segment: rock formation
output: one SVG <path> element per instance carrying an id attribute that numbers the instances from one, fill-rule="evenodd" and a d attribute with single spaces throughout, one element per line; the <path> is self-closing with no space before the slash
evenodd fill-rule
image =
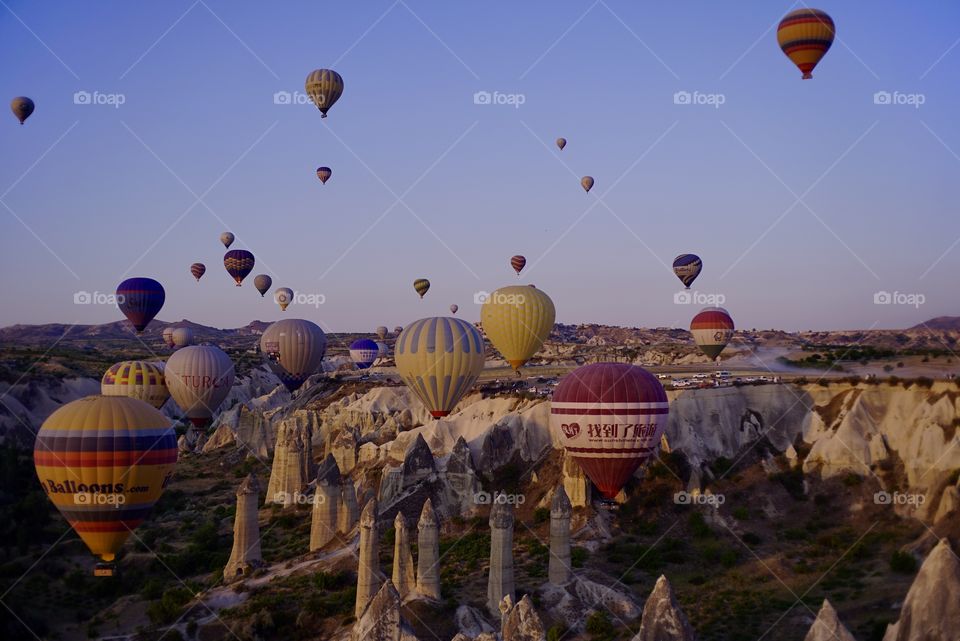
<path id="1" fill-rule="evenodd" d="M 474 466 L 470 449 L 464 437 L 460 436 L 456 441 L 448 458 L 443 475 L 447 492 L 445 499 L 450 506 L 459 514 L 469 513 L 476 508 L 475 495 L 482 489 Z"/>
<path id="2" fill-rule="evenodd" d="M 951 641 L 960 638 L 960 601 L 957 597 L 960 592 L 960 562 L 947 541 L 943 539 L 934 548 L 923 563 L 906 596 L 898 621 L 887 628 L 883 641 Z"/>
<path id="3" fill-rule="evenodd" d="M 399 594 L 389 579 L 382 584 L 371 599 L 357 615 L 357 621 L 354 625 L 351 635 L 351 641 L 401 641 L 404 626 L 401 618 L 400 611 L 401 600 Z"/>
<path id="4" fill-rule="evenodd" d="M 556 488 L 551 504 L 550 515 L 550 536 L 549 540 L 550 550 L 548 573 L 549 582 L 558 586 L 566 584 L 570 580 L 571 572 L 570 533 L 570 522 L 572 511 L 571 505 L 563 486 L 561 485 Z"/>
<path id="5" fill-rule="evenodd" d="M 692 627 L 684 614 L 681 610 L 673 592 L 672 587 L 666 577 L 661 574 L 644 607 L 639 632 L 633 637 L 632 641 L 695 641 L 696 637 Z"/>
<path id="6" fill-rule="evenodd" d="M 406 452 L 402 466 L 402 489 L 406 490 L 420 482 L 427 479 L 436 474 L 435 459 L 429 447 L 422 434 L 418 434 L 416 438 Z"/>
<path id="7" fill-rule="evenodd" d="M 430 499 L 427 499 L 424 503 L 418 523 L 418 551 L 416 581 L 416 592 L 422 596 L 433 599 L 440 600 L 439 544 L 439 522 Z"/>
<path id="8" fill-rule="evenodd" d="M 343 429 L 333 440 L 327 451 L 333 454 L 343 474 L 349 474 L 353 470 L 357 463 L 357 450 L 358 446 L 356 437 L 351 429 Z"/>
<path id="9" fill-rule="evenodd" d="M 489 523 L 491 530 L 491 542 L 487 597 L 487 607 L 494 616 L 500 614 L 500 602 L 508 595 L 512 601 L 514 597 L 513 544 L 513 529 L 514 523 L 513 506 L 505 502 L 495 502 L 490 512 Z"/>
<path id="10" fill-rule="evenodd" d="M 355 609 L 355 616 L 359 620 L 368 603 L 372 600 L 381 586 L 383 578 L 379 568 L 379 531 L 377 525 L 378 507 L 375 497 L 366 503 L 360 518 L 360 539 L 358 557 L 358 580 Z M 395 595 L 396 590 L 392 589 Z"/>
<path id="11" fill-rule="evenodd" d="M 805 637 L 804 641 L 857 641 L 840 621 L 836 611 L 827 599 L 825 599 L 815 621 Z"/>
<path id="12" fill-rule="evenodd" d="M 570 502 L 573 507 L 584 507 L 590 505 L 591 499 L 591 483 L 582 469 L 565 451 L 563 457 L 563 486 Z"/>
<path id="13" fill-rule="evenodd" d="M 403 513 L 398 511 L 394 521 L 395 531 L 395 540 L 392 575 L 392 582 L 396 589 L 401 600 L 405 598 L 416 589 L 415 574 L 409 536 L 409 532 L 407 520 Z"/>
<path id="14" fill-rule="evenodd" d="M 265 502 L 279 504 L 285 507 L 292 505 L 298 501 L 310 480 L 312 461 L 312 436 L 308 429 L 292 425 L 278 433 L 278 435 Z"/>
<path id="15" fill-rule="evenodd" d="M 337 537 L 339 505 L 341 500 L 342 481 L 339 469 L 333 456 L 328 454 L 318 469 L 311 520 L 311 525 L 309 549 L 313 551 L 323 547 Z"/>
<path id="16" fill-rule="evenodd" d="M 359 507 L 357 499 L 356 489 L 352 480 L 348 477 L 342 477 L 340 502 L 338 510 L 338 532 L 342 534 L 347 534 L 351 532 L 355 526 L 359 517 Z"/>
<path id="17" fill-rule="evenodd" d="M 524 595 L 519 602 L 514 605 L 511 596 L 507 595 L 502 600 L 499 608 L 501 615 L 501 635 L 502 641 L 545 641 L 546 637 L 544 624 L 535 609 L 529 595 Z"/>
<path id="18" fill-rule="evenodd" d="M 224 570 L 224 582 L 234 581 L 248 575 L 251 570 L 262 565 L 258 517 L 259 503 L 259 484 L 254 474 L 250 473 L 240 485 L 236 493 L 237 501 L 234 528 L 234 538 L 232 551 Z"/>

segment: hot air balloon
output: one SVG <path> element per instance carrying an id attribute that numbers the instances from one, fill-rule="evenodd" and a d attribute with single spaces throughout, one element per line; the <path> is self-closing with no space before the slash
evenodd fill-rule
<path id="1" fill-rule="evenodd" d="M 168 359 L 165 371 L 165 377 L 171 396 L 192 423 L 200 428 L 207 425 L 222 402 L 230 392 L 234 379 L 234 366 L 229 356 L 217 347 L 212 345 L 187 346 L 177 351 Z"/>
<path id="2" fill-rule="evenodd" d="M 424 278 L 414 280 L 413 286 L 415 290 L 419 295 L 421 299 L 426 294 L 430 287 L 430 281 Z"/>
<path id="3" fill-rule="evenodd" d="M 516 255 L 511 258 L 510 263 L 512 268 L 514 269 L 518 276 L 526 264 L 526 258 L 521 255 Z"/>
<path id="4" fill-rule="evenodd" d="M 691 254 L 683 254 L 676 257 L 673 263 L 673 270 L 684 286 L 688 289 L 700 273 L 702 269 L 702 261 L 697 255 Z"/>
<path id="5" fill-rule="evenodd" d="M 403 329 L 394 346 L 394 356 L 398 372 L 410 389 L 414 391 L 435 418 L 446 416 L 451 412 L 461 398 L 473 385 L 484 368 L 484 341 L 475 326 L 463 320 L 447 317 L 435 317 L 417 320 Z"/>
<path id="6" fill-rule="evenodd" d="M 388 333 L 388 328 L 385 326 L 378 326 L 375 331 L 375 332 L 380 339 L 384 339 Z"/>
<path id="7" fill-rule="evenodd" d="M 133 398 L 109 396 L 88 396 L 62 406 L 49 416 L 38 433 L 34 448 L 34 459 L 37 476 L 48 497 L 92 552 L 108 564 L 97 567 L 97 574 L 112 575 L 111 562 L 131 532 L 144 521 L 165 488 L 177 460 L 176 435 L 169 419 L 149 404 Z"/>
<path id="8" fill-rule="evenodd" d="M 10 105 L 12 111 L 19 121 L 22 126 L 26 119 L 34 112 L 35 104 L 30 98 L 21 96 L 13 99 Z"/>
<path id="9" fill-rule="evenodd" d="M 567 452 L 607 499 L 613 499 L 636 470 L 655 454 L 668 420 L 669 405 L 664 389 L 657 378 L 641 367 L 620 363 L 595 363 L 577 368 L 562 379 L 552 395 L 550 425 Z"/>
<path id="10" fill-rule="evenodd" d="M 503 287 L 490 294 L 481 308 L 481 324 L 486 335 L 504 358 L 517 370 L 540 349 L 553 328 L 555 317 L 555 308 L 551 299 L 541 290 L 529 286 L 520 285 Z"/>
<path id="11" fill-rule="evenodd" d="M 705 354 L 712 359 L 717 359 L 731 338 L 735 329 L 733 320 L 725 309 L 718 307 L 707 307 L 702 310 L 692 319 L 690 329 L 696 343 Z"/>
<path id="12" fill-rule="evenodd" d="M 280 307 L 281 311 L 285 311 L 290 303 L 293 301 L 294 293 L 292 289 L 284 287 L 275 290 L 274 295 L 275 300 Z"/>
<path id="13" fill-rule="evenodd" d="M 165 291 L 161 284 L 155 280 L 143 277 L 125 279 L 116 289 L 116 299 L 119 308 L 130 321 L 139 335 L 162 308 L 165 299 Z"/>
<path id="14" fill-rule="evenodd" d="M 378 354 L 378 358 L 383 359 L 387 358 L 389 355 L 389 347 L 386 343 L 381 341 L 377 341 Z"/>
<path id="15" fill-rule="evenodd" d="M 394 330 L 394 333 L 397 337 L 402 332 L 403 328 L 402 326 L 395 326 L 393 332 Z"/>
<path id="16" fill-rule="evenodd" d="M 156 408 L 162 407 L 170 395 L 165 383 L 163 370 L 155 364 L 144 361 L 124 361 L 112 365 L 104 374 L 101 381 L 101 393 L 105 396 L 123 396 L 144 401 Z"/>
<path id="17" fill-rule="evenodd" d="M 379 348 L 375 341 L 368 339 L 359 339 L 351 343 L 349 351 L 351 358 L 358 369 L 365 369 L 371 366 L 378 357 L 379 353 Z"/>
<path id="18" fill-rule="evenodd" d="M 300 319 L 283 319 L 272 324 L 264 331 L 260 343 L 261 352 L 265 357 L 270 368 L 287 388 L 291 392 L 297 390 L 306 380 L 319 369 L 326 350 L 327 340 L 321 328 L 311 321 Z"/>
<path id="19" fill-rule="evenodd" d="M 206 270 L 205 264 L 197 262 L 192 264 L 190 268 L 191 273 L 198 283 Z"/>
<path id="20" fill-rule="evenodd" d="M 305 83 L 305 89 L 308 96 L 321 112 L 323 118 L 327 118 L 327 112 L 336 102 L 342 94 L 344 87 L 343 79 L 337 72 L 327 69 L 318 69 L 311 72 L 307 77 Z"/>
<path id="21" fill-rule="evenodd" d="M 220 240 L 223 245 L 228 249 L 232 244 L 234 242 L 235 238 L 234 234 L 230 232 L 223 232 L 220 236 Z"/>
<path id="22" fill-rule="evenodd" d="M 332 170 L 328 167 L 322 166 L 317 168 L 316 173 L 318 177 L 322 184 L 325 184 L 332 174 Z"/>
<path id="23" fill-rule="evenodd" d="M 165 344 L 168 348 L 172 348 L 174 345 L 172 338 L 172 335 L 175 328 L 171 326 L 168 326 L 163 329 L 162 338 Z"/>
<path id="24" fill-rule="evenodd" d="M 812 79 L 812 71 L 830 48 L 835 36 L 835 26 L 831 17 L 823 11 L 806 7 L 788 13 L 780 22 L 777 31 L 777 40 L 781 49 L 800 70 L 804 79 Z"/>
<path id="25" fill-rule="evenodd" d="M 594 179 L 590 176 L 584 176 L 581 180 L 581 184 L 585 191 L 588 192 L 591 190 L 594 184 Z"/>
<path id="26" fill-rule="evenodd" d="M 272 285 L 272 279 L 269 275 L 263 274 L 259 274 L 254 279 L 254 286 L 261 294 L 262 298 Z"/>
<path id="27" fill-rule="evenodd" d="M 449 308 L 452 314 L 456 314 L 459 308 L 458 305 L 454 304 L 451 304 Z"/>
<path id="28" fill-rule="evenodd" d="M 235 281 L 237 286 L 241 286 L 242 281 L 252 270 L 255 263 L 255 259 L 253 254 L 246 250 L 229 250 L 224 256 L 223 262 L 226 270 Z"/>
<path id="29" fill-rule="evenodd" d="M 172 340 L 175 348 L 177 349 L 189 346 L 193 343 L 193 331 L 187 327 L 178 327 L 173 331 Z"/>
<path id="30" fill-rule="evenodd" d="M 557 137 L 556 143 L 557 147 L 561 150 L 563 150 L 567 143 L 566 139 L 562 137 L 558 138 Z"/>

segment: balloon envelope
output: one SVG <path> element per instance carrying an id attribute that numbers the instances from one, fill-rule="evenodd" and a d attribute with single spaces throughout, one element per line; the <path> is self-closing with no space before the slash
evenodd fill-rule
<path id="1" fill-rule="evenodd" d="M 170 348 L 174 346 L 172 335 L 175 328 L 171 326 L 163 328 L 162 334 L 162 338 L 166 346 Z"/>
<path id="2" fill-rule="evenodd" d="M 378 337 L 382 339 L 386 337 L 388 333 L 388 328 L 385 326 L 378 326 L 375 331 Z"/>
<path id="3" fill-rule="evenodd" d="M 237 286 L 241 286 L 242 281 L 252 270 L 255 264 L 255 259 L 253 254 L 246 250 L 229 250 L 224 256 L 223 260 L 225 269 L 236 282 Z"/>
<path id="4" fill-rule="evenodd" d="M 526 262 L 526 258 L 521 255 L 515 255 L 510 259 L 511 266 L 516 272 L 518 276 L 522 270 L 525 266 Z"/>
<path id="5" fill-rule="evenodd" d="M 333 106 L 343 93 L 344 85 L 343 79 L 337 72 L 327 69 L 317 69 L 308 74 L 305 83 L 305 91 L 308 96 L 321 112 L 323 118 L 327 118 L 327 111 Z"/>
<path id="6" fill-rule="evenodd" d="M 327 345 L 327 339 L 321 328 L 311 321 L 300 319 L 283 319 L 272 324 L 264 331 L 260 343 L 261 352 L 265 357 L 270 368 L 287 388 L 291 392 L 295 391 L 313 374 L 319 370 Z"/>
<path id="7" fill-rule="evenodd" d="M 168 359 L 165 371 L 167 385 L 172 397 L 191 422 L 198 426 L 206 425 L 229 393 L 234 381 L 234 366 L 229 356 L 217 347 L 210 345 L 187 346 L 177 351 Z"/>
<path id="8" fill-rule="evenodd" d="M 34 459 L 37 476 L 48 497 L 92 552 L 108 562 L 112 561 L 128 536 L 147 517 L 166 485 L 177 461 L 176 435 L 169 419 L 149 404 L 133 398 L 110 396 L 89 396 L 63 405 L 49 416 L 38 433 L 34 448 Z"/>
<path id="9" fill-rule="evenodd" d="M 104 374 L 101 381 L 101 393 L 105 396 L 119 396 L 133 398 L 146 402 L 158 409 L 162 407 L 170 395 L 165 383 L 164 373 L 162 369 L 155 364 L 144 361 L 122 361 L 111 366 Z"/>
<path id="10" fill-rule="evenodd" d="M 328 167 L 323 166 L 317 168 L 316 173 L 318 177 L 322 184 L 325 184 L 332 174 L 332 170 Z"/>
<path id="11" fill-rule="evenodd" d="M 725 309 L 718 307 L 703 308 L 692 320 L 690 330 L 696 343 L 705 354 L 712 359 L 716 359 L 723 350 L 733 334 L 735 328 L 733 319 Z"/>
<path id="12" fill-rule="evenodd" d="M 231 246 L 235 239 L 234 233 L 229 232 L 223 232 L 220 236 L 220 240 L 223 245 L 227 248 Z"/>
<path id="13" fill-rule="evenodd" d="M 274 295 L 275 300 L 280 307 L 281 311 L 285 311 L 294 298 L 294 293 L 292 289 L 284 287 L 275 290 Z"/>
<path id="14" fill-rule="evenodd" d="M 263 274 L 259 274 L 254 279 L 254 285 L 255 287 L 261 295 L 263 297 L 272 285 L 272 279 L 269 275 Z"/>
<path id="15" fill-rule="evenodd" d="M 812 79 L 812 71 L 830 48 L 835 36 L 835 26 L 831 17 L 822 10 L 805 7 L 788 13 L 779 23 L 777 31 L 777 41 L 783 52 L 801 70 L 803 79 Z"/>
<path id="16" fill-rule="evenodd" d="M 193 263 L 190 268 L 191 273 L 198 282 L 205 272 L 206 268 L 204 264 L 199 262 L 197 263 Z"/>
<path id="17" fill-rule="evenodd" d="M 375 341 L 368 339 L 360 339 L 353 342 L 350 346 L 349 352 L 351 358 L 358 369 L 365 369 L 371 366 L 375 360 L 379 357 L 379 347 Z"/>
<path id="18" fill-rule="evenodd" d="M 451 304 L 449 308 L 452 314 L 456 314 L 459 308 L 458 305 L 454 304 Z"/>
<path id="19" fill-rule="evenodd" d="M 566 139 L 562 137 L 558 138 L 557 137 L 556 143 L 557 147 L 561 150 L 563 150 L 567 143 Z"/>
<path id="20" fill-rule="evenodd" d="M 655 454 L 668 419 L 669 405 L 665 391 L 656 377 L 640 367 L 621 363 L 595 363 L 578 368 L 565 376 L 555 390 L 551 403 L 550 427 L 559 438 L 566 451 L 579 465 L 606 498 L 613 499 L 639 466 Z"/>
<path id="21" fill-rule="evenodd" d="M 142 332 L 163 306 L 165 299 L 165 291 L 161 284 L 155 280 L 148 278 L 136 277 L 124 280 L 116 289 L 116 298 L 118 307 L 131 322 L 138 333 Z"/>
<path id="22" fill-rule="evenodd" d="M 539 350 L 553 329 L 555 318 L 555 308 L 551 299 L 541 290 L 525 285 L 503 287 L 491 293 L 481 308 L 481 322 L 484 332 L 496 348 L 516 371 Z"/>
<path id="23" fill-rule="evenodd" d="M 179 327 L 174 330 L 172 334 L 172 340 L 174 348 L 182 348 L 191 345 L 193 342 L 194 335 L 192 330 L 187 327 Z"/>
<path id="24" fill-rule="evenodd" d="M 421 278 L 414 281 L 413 285 L 415 290 L 419 295 L 421 300 L 430 287 L 430 283 L 428 279 Z"/>
<path id="25" fill-rule="evenodd" d="M 12 111 L 19 121 L 22 126 L 26 119 L 34 112 L 35 106 L 34 102 L 28 97 L 21 96 L 13 99 L 10 106 Z"/>
<path id="26" fill-rule="evenodd" d="M 584 176 L 581 180 L 581 184 L 585 191 L 588 192 L 591 190 L 594 184 L 594 179 L 590 176 Z"/>
<path id="27" fill-rule="evenodd" d="M 700 273 L 702 269 L 702 261 L 696 254 L 683 254 L 676 257 L 673 263 L 673 270 L 678 277 L 687 289 L 690 286 Z"/>
<path id="28" fill-rule="evenodd" d="M 410 324 L 402 330 L 394 346 L 394 356 L 398 372 L 410 389 L 414 391 L 434 417 L 442 417 L 448 415 L 467 391 L 472 387 L 484 366 L 484 342 L 479 332 L 472 324 L 459 319 L 447 317 L 423 318 Z"/>
<path id="29" fill-rule="evenodd" d="M 378 354 L 378 358 L 387 358 L 390 352 L 389 347 L 386 343 L 381 341 L 377 341 Z"/>

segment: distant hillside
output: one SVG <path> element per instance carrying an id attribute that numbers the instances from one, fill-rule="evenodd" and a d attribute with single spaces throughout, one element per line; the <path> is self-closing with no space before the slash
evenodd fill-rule
<path id="1" fill-rule="evenodd" d="M 914 330 L 931 329 L 935 330 L 960 331 L 960 316 L 941 316 L 929 320 L 924 323 L 919 324 L 911 328 Z"/>

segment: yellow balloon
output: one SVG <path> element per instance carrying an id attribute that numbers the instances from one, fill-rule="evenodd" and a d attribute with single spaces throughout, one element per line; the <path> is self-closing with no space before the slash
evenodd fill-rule
<path id="1" fill-rule="evenodd" d="M 170 395 L 165 382 L 163 370 L 155 364 L 143 361 L 125 361 L 114 364 L 106 371 L 101 381 L 101 393 L 105 396 L 124 396 L 144 401 L 159 409 L 166 401 Z"/>
<path id="2" fill-rule="evenodd" d="M 516 370 L 529 360 L 542 346 L 553 328 L 556 314 L 553 302 L 543 291 L 528 285 L 503 287 L 490 294 L 481 309 L 481 322 L 484 332 L 503 357 Z"/>
<path id="3" fill-rule="evenodd" d="M 69 403 L 56 410 L 42 425 L 35 442 L 34 459 L 37 476 L 48 497 L 93 553 L 110 563 L 133 529 L 145 519 L 165 488 L 177 460 L 176 436 L 169 419 L 147 403 L 133 398 L 108 396 L 90 396 Z"/>
<path id="4" fill-rule="evenodd" d="M 448 415 L 463 396 L 473 385 L 483 369 L 485 360 L 484 340 L 475 326 L 463 320 L 447 317 L 432 317 L 418 320 L 406 326 L 397 338 L 394 353 L 397 370 L 409 388 L 414 391 L 434 417 L 438 418 Z"/>

